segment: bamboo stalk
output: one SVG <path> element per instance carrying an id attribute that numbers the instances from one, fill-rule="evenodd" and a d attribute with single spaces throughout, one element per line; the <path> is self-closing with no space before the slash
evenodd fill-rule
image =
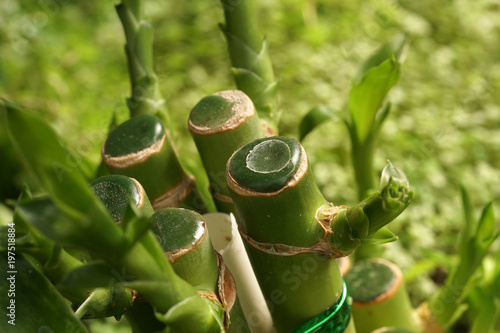
<path id="1" fill-rule="evenodd" d="M 222 256 L 227 266 L 233 275 L 237 286 L 237 293 L 246 319 L 249 327 L 252 332 L 267 333 L 271 333 L 275 332 L 271 316 L 265 300 L 256 278 L 240 235 L 238 231 L 238 227 L 234 215 L 230 215 L 222 213 L 208 213 L 203 216 L 208 228 L 212 243 L 214 247 Z"/>
<path id="2" fill-rule="evenodd" d="M 227 213 L 234 213 L 234 208 L 225 179 L 225 169 L 227 161 L 234 152 L 242 146 L 258 138 L 264 137 L 264 132 L 252 101 L 243 92 L 234 90 L 220 92 L 202 99 L 191 111 L 188 124 L 210 182 L 211 193 L 218 210 Z"/>
<path id="3" fill-rule="evenodd" d="M 400 269 L 395 265 L 383 259 L 376 259 L 358 262 L 344 277 L 349 290 L 349 294 L 353 299 L 352 312 L 357 331 L 361 333 L 368 333 L 382 327 L 395 327 L 413 332 L 419 332 L 419 328 L 417 319 L 410 302 L 403 280 L 403 275 Z"/>
<path id="4" fill-rule="evenodd" d="M 268 44 L 265 38 L 262 40 L 257 28 L 257 15 L 255 11 L 255 2 L 252 0 L 241 0 L 236 3 L 227 2 L 224 0 L 220 0 L 224 9 L 225 25 L 220 26 L 226 38 L 232 65 L 232 72 L 236 82 L 237 87 L 250 97 L 254 104 L 262 120 L 266 123 L 269 128 L 268 133 L 278 133 L 278 122 L 280 116 L 277 105 L 277 92 L 278 84 L 275 80 L 271 62 L 268 52 Z"/>
<path id="5" fill-rule="evenodd" d="M 296 328 L 322 312 L 334 304 L 341 295 L 343 286 L 337 263 L 326 256 L 310 253 L 303 253 L 287 256 L 277 251 L 263 250 L 254 245 L 249 245 L 249 238 L 261 243 L 285 244 L 291 247 L 309 247 L 317 243 L 322 237 L 322 228 L 314 218 L 318 207 L 326 203 L 316 186 L 309 170 L 305 153 L 296 141 L 279 137 L 255 141 L 237 151 L 228 162 L 228 185 L 235 204 L 241 231 L 247 244 L 247 250 L 263 292 L 266 298 L 278 332 L 287 332 Z"/>
<path id="6" fill-rule="evenodd" d="M 406 176 L 390 165 L 382 178 L 382 189 L 351 208 L 343 206 L 336 207 L 326 202 L 317 187 L 309 168 L 306 153 L 296 140 L 280 137 L 273 137 L 256 140 L 236 151 L 227 163 L 227 183 L 236 208 L 241 233 L 247 244 L 248 252 L 265 297 L 270 301 L 270 309 L 278 332 L 290 331 L 322 313 L 336 303 L 342 293 L 343 285 L 336 259 L 349 254 L 403 211 L 409 203 L 413 193 L 409 190 Z"/>
<path id="7" fill-rule="evenodd" d="M 151 199 L 154 210 L 179 206 L 205 212 L 206 208 L 202 199 L 196 188 L 194 178 L 184 172 L 169 138 L 168 131 L 164 128 L 160 119 L 150 115 L 141 115 L 130 119 L 121 124 L 112 131 L 102 146 L 101 153 L 103 159 L 112 174 L 122 174 L 137 179 L 142 185 Z"/>
<path id="8" fill-rule="evenodd" d="M 236 286 L 230 272 L 226 269 L 222 258 L 218 256 L 212 245 L 206 224 L 201 215 L 189 210 L 173 208 L 156 211 L 151 218 L 153 222 L 153 231 L 169 260 L 172 264 L 176 274 L 194 286 L 205 299 L 214 303 L 217 308 L 226 313 L 224 326 L 228 332 L 234 332 L 249 331 L 236 294 Z"/>
<path id="9" fill-rule="evenodd" d="M 122 2 L 115 7 L 122 24 L 124 31 L 126 40 L 125 49 L 131 86 L 131 96 L 127 99 L 127 103 L 131 117 L 143 114 L 154 115 L 164 120 L 168 125 L 169 121 L 165 106 L 165 99 L 161 96 L 158 79 L 154 70 L 153 57 L 153 27 L 143 18 L 143 2 L 140 0 L 122 0 Z"/>

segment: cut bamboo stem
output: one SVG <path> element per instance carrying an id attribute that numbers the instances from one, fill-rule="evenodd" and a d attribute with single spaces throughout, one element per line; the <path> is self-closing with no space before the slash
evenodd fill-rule
<path id="1" fill-rule="evenodd" d="M 255 141 L 237 151 L 229 160 L 227 168 L 229 188 L 235 204 L 241 231 L 247 244 L 247 249 L 256 274 L 269 307 L 278 332 L 289 332 L 331 307 L 339 298 L 342 293 L 343 285 L 338 266 L 335 260 L 326 256 L 308 251 L 291 253 L 294 249 L 311 247 L 321 239 L 324 233 L 322 227 L 315 219 L 317 209 L 326 203 L 314 182 L 308 166 L 307 157 L 301 146 L 295 140 L 279 137 L 275 137 Z M 282 248 L 275 246 L 266 249 L 264 244 L 283 244 Z"/>
<path id="2" fill-rule="evenodd" d="M 401 270 L 395 265 L 383 259 L 377 259 L 358 262 L 344 277 L 349 290 L 349 293 L 353 300 L 352 312 L 357 331 L 361 333 L 369 333 L 376 329 L 383 327 L 395 327 L 413 332 L 419 332 L 420 330 L 415 312 L 413 310 L 403 280 L 403 276 Z"/>
<path id="3" fill-rule="evenodd" d="M 171 207 L 183 207 L 206 213 L 206 207 L 196 188 L 194 178 L 186 173 L 180 163 L 167 131 L 163 126 L 159 118 L 149 115 L 140 115 L 126 121 L 112 131 L 102 146 L 101 155 L 111 174 L 122 174 L 137 179 L 142 185 L 151 199 L 154 210 Z"/>
<path id="4" fill-rule="evenodd" d="M 229 90 L 220 92 L 202 99 L 191 111 L 188 124 L 210 182 L 210 191 L 219 212 L 234 213 L 234 208 L 225 179 L 225 172 L 227 160 L 239 148 L 255 139 L 265 137 L 260 121 L 253 104 L 249 97 L 239 90 Z"/>
<path id="5" fill-rule="evenodd" d="M 236 294 L 236 287 L 232 276 L 222 259 L 213 248 L 206 224 L 201 215 L 192 211 L 176 208 L 170 208 L 155 212 L 151 218 L 153 222 L 153 231 L 169 260 L 172 264 L 176 274 L 194 286 L 203 297 L 225 312 L 225 327 L 228 332 L 244 332 L 249 330 Z"/>

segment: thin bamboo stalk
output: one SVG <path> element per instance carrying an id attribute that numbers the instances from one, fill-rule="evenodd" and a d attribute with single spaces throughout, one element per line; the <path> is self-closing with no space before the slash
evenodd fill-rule
<path id="1" fill-rule="evenodd" d="M 238 88 L 247 94 L 252 100 L 255 105 L 261 119 L 266 123 L 268 128 L 268 133 L 277 133 L 278 129 L 279 113 L 277 105 L 277 92 L 278 84 L 275 80 L 271 62 L 268 52 L 268 45 L 265 38 L 262 40 L 257 28 L 257 17 L 254 0 L 241 0 L 233 4 L 222 0 L 221 2 L 224 9 L 225 25 L 221 25 L 221 29 L 226 37 L 227 41 L 228 49 L 232 65 L 232 71 Z"/>

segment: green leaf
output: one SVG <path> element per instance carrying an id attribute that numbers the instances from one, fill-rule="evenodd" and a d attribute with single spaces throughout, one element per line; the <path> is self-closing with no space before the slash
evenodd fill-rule
<path id="1" fill-rule="evenodd" d="M 325 105 L 318 105 L 312 109 L 303 117 L 299 126 L 299 134 L 300 138 L 299 141 L 302 141 L 306 136 L 308 134 L 320 125 L 328 121 L 332 120 L 336 120 L 343 119 L 340 112 L 332 110 L 332 109 Z"/>
<path id="2" fill-rule="evenodd" d="M 486 251 L 497 237 L 499 233 L 495 226 L 495 219 L 493 210 L 493 206 L 492 201 L 485 206 L 478 224 L 477 231 L 475 235 L 475 240 L 477 245 L 481 250 Z"/>
<path id="3" fill-rule="evenodd" d="M 359 68 L 355 76 L 354 82 L 357 84 L 361 81 L 366 73 L 371 69 L 378 66 L 387 60 L 394 56 L 394 57 L 399 63 L 403 62 L 406 51 L 408 49 L 409 43 L 408 36 L 401 34 L 392 39 L 392 40 L 384 45 L 376 52 L 367 59 Z"/>
<path id="4" fill-rule="evenodd" d="M 395 58 L 390 58 L 378 66 L 370 69 L 363 77 L 359 83 L 355 83 L 351 90 L 349 98 L 349 107 L 351 114 L 354 127 L 359 141 L 362 142 L 368 137 L 369 133 L 375 129 L 375 120 L 377 112 L 380 108 L 387 94 L 397 81 L 399 77 L 400 65 Z"/>
<path id="5" fill-rule="evenodd" d="M 363 245 L 364 244 L 370 244 L 375 245 L 384 244 L 396 241 L 398 240 L 398 237 L 389 230 L 386 228 L 381 228 L 368 238 L 362 240 Z"/>
<path id="6" fill-rule="evenodd" d="M 63 290 L 81 288 L 87 288 L 85 289 L 104 287 L 110 287 L 122 282 L 132 279 L 133 277 L 123 274 L 123 272 L 119 272 L 104 261 L 95 261 L 95 262 L 78 267 L 69 272 L 57 285 L 59 289 Z"/>
<path id="7" fill-rule="evenodd" d="M 0 305 L 4 314 L 8 315 L 0 320 L 0 331 L 5 332 L 69 332 L 73 333 L 88 332 L 72 311 L 67 302 L 59 293 L 49 280 L 30 264 L 23 255 L 19 253 L 16 257 L 15 268 L 16 273 L 11 273 L 7 270 L 8 264 L 6 255 L 0 255 L 0 266 L 2 269 L 0 275 L 0 288 L 3 294 L 0 298 Z M 15 326 L 9 324 L 9 320 L 14 320 Z M 15 309 L 8 309 L 10 305 Z"/>
<path id="8" fill-rule="evenodd" d="M 224 317 L 222 308 L 211 301 L 203 299 L 196 295 L 195 296 L 189 297 L 183 300 L 170 308 L 168 312 L 164 314 L 157 314 L 156 316 L 158 320 L 168 325 L 175 323 L 183 323 L 183 329 L 187 332 L 212 332 L 217 333 L 225 331 L 222 319 Z M 195 312 L 193 310 L 203 305 L 203 303 L 209 306 L 212 318 L 204 318 L 202 315 Z"/>

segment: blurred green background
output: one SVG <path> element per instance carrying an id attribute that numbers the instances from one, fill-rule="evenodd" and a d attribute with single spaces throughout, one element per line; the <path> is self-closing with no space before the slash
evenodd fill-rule
<path id="1" fill-rule="evenodd" d="M 390 245 L 386 256 L 400 264 L 410 277 L 408 282 L 415 304 L 426 298 L 437 288 L 431 279 L 434 266 L 450 264 L 463 220 L 459 184 L 464 183 L 478 209 L 490 201 L 500 199 L 500 11 L 500 0 L 425 0 L 419 1 L 361 0 L 268 0 L 258 2 L 260 28 L 267 36 L 276 76 L 280 81 L 280 107 L 283 113 L 279 134 L 297 138 L 300 119 L 313 106 L 323 104 L 345 112 L 352 79 L 358 66 L 383 43 L 400 33 L 406 33 L 412 38 L 399 82 L 389 95 L 394 107 L 382 130 L 375 165 L 380 172 L 387 158 L 404 169 L 416 193 L 415 202 L 389 228 L 400 236 L 400 241 Z M 99 152 L 113 114 L 122 122 L 128 117 L 125 101 L 130 89 L 124 51 L 124 35 L 112 1 L 28 0 L 1 0 L 0 5 L 0 97 L 42 112 L 73 149 L 95 165 L 99 163 Z M 190 109 L 203 97 L 217 91 L 234 88 L 225 41 L 217 25 L 224 20 L 222 8 L 218 0 L 193 0 L 188 1 L 146 0 L 146 15 L 155 28 L 155 66 L 174 126 L 172 130 L 184 163 L 195 172 L 200 163 L 186 125 Z M 312 133 L 303 141 L 319 185 L 326 197 L 336 204 L 353 204 L 357 197 L 350 158 L 348 133 L 341 122 L 330 122 Z M 7 142 L 2 128 L 0 132 L 0 200 L 15 199 L 23 183 L 30 180 Z M 428 266 L 414 264 L 428 262 Z"/>

